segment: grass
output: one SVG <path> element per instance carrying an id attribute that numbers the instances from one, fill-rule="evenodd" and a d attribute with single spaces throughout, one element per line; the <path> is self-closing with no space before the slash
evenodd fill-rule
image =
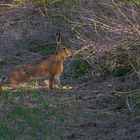
<path id="1" fill-rule="evenodd" d="M 1 95 L 0 99 L 1 101 L 4 105 L 5 106 L 1 107 L 0 115 L 1 113 L 0 122 L 1 120 L 0 129 L 0 139 L 8 140 L 13 140 L 17 138 L 21 139 L 23 138 L 27 138 L 39 140 L 54 139 L 63 139 L 63 132 L 61 127 L 64 127 L 76 124 L 78 125 L 81 122 L 87 119 L 93 119 L 94 121 L 94 117 L 91 117 L 93 113 L 89 114 L 83 112 L 85 112 L 85 108 L 82 103 L 76 101 L 76 100 L 73 96 L 70 101 L 63 91 L 56 91 L 52 93 L 47 91 L 48 90 L 42 90 L 40 91 L 31 91 L 33 92 L 21 91 L 23 92 L 18 91 L 16 92 L 6 91 Z M 101 119 L 103 119 L 104 115 L 102 115 Z M 56 127 L 60 129 L 56 130 Z"/>
<path id="2" fill-rule="evenodd" d="M 96 101 L 93 102 L 91 97 L 87 100 L 78 99 L 77 98 L 78 91 L 74 91 L 58 90 L 48 91 L 47 89 L 31 90 L 29 91 L 25 89 L 20 89 L 16 91 L 5 90 L 0 97 L 0 139 L 7 140 L 25 139 L 36 140 L 54 140 L 77 139 L 86 139 L 102 138 L 106 133 L 110 134 L 116 129 L 112 129 L 114 121 L 118 121 L 119 124 L 120 120 L 130 123 L 131 117 L 129 120 L 125 120 L 127 114 L 120 112 L 120 109 L 125 111 L 126 107 L 125 101 L 120 97 L 116 97 L 117 101 L 113 103 L 114 97 L 108 95 L 109 99 L 105 99 L 105 93 L 101 96 L 97 103 Z M 139 102 L 139 96 L 131 97 L 134 102 Z M 117 104 L 116 105 L 117 110 L 111 111 L 113 104 Z M 119 112 L 121 119 L 118 116 L 118 120 L 113 120 Z M 101 100 L 103 106 L 100 106 L 100 109 L 98 111 L 98 105 Z M 88 109 L 88 106 L 93 106 L 95 109 Z M 82 96 L 83 98 L 87 96 L 86 91 Z M 113 126 L 119 129 L 119 125 L 118 125 Z M 135 115 L 135 117 L 138 121 L 138 115 Z M 96 97 L 98 95 L 91 95 Z M 108 134 L 106 138 L 109 138 Z M 122 116 L 124 117 L 122 120 Z"/>
<path id="3" fill-rule="evenodd" d="M 22 134 L 22 137 L 26 136 L 27 133 L 31 138 L 32 139 L 46 139 L 55 137 L 58 135 L 55 131 L 55 125 L 64 122 L 66 118 L 67 114 L 61 103 L 61 99 L 60 99 L 63 94 L 55 97 L 48 97 L 46 98 L 44 97 L 47 91 L 41 91 L 40 93 L 36 92 L 26 93 L 22 93 L 18 92 L 14 93 L 9 93 L 11 92 L 7 91 L 1 95 L 1 100 L 6 103 L 5 104 L 7 109 L 8 107 L 8 111 L 2 111 L 4 112 L 3 116 L 4 120 L 2 124 L 0 126 L 0 138 L 3 139 L 9 139 L 13 140 L 21 134 Z M 24 94 L 25 96 L 22 95 Z"/>
<path id="4" fill-rule="evenodd" d="M 2 123 L 0 123 L 0 139 L 4 139 L 8 140 L 15 139 L 16 135 L 16 131 L 15 133 L 12 129 L 7 128 L 7 126 Z"/>
<path id="5" fill-rule="evenodd" d="M 107 140 L 116 139 L 136 139 L 140 138 L 139 132 L 139 128 L 138 124 L 140 119 L 140 115 L 136 109 L 134 118 L 127 119 L 127 115 L 125 111 L 127 107 L 125 98 L 119 97 L 114 98 L 114 95 L 108 96 L 106 92 L 98 94 L 99 93 L 93 93 L 91 89 L 88 89 L 82 93 L 79 91 L 83 89 L 72 91 L 65 91 L 59 90 L 49 91 L 45 89 L 33 90 L 28 91 L 23 88 L 16 91 L 6 90 L 3 93 L 0 97 L 0 139 L 3 140 L 26 140 L 68 140 L 73 140 L 77 139 L 81 140 L 100 139 L 109 139 Z M 53 0 L 45 0 L 45 7 L 44 4 L 44 0 L 41 1 L 35 0 L 35 2 L 42 2 L 38 5 L 47 8 L 47 4 L 52 5 L 47 14 L 52 18 L 51 20 L 51 27 L 56 26 L 56 22 L 59 28 L 64 30 L 64 20 L 61 20 L 64 16 L 71 17 L 72 12 L 77 14 L 73 17 L 78 20 L 76 15 L 78 14 L 77 9 L 71 6 L 76 3 L 79 4 L 80 0 L 71 0 L 64 3 L 66 1 L 56 0 L 52 4 Z M 127 61 L 127 52 L 123 49 L 119 48 L 111 53 L 109 52 L 107 60 L 108 66 L 105 62 L 104 70 L 108 73 L 113 75 L 117 77 L 126 75 L 132 70 L 132 66 L 129 63 L 129 68 Z M 54 50 L 45 41 L 34 38 L 28 38 L 24 40 L 26 41 L 25 45 L 21 43 L 22 46 L 29 51 L 36 53 L 38 52 L 44 56 L 51 54 Z M 71 70 L 68 77 L 73 77 L 75 78 L 80 77 L 87 73 L 90 68 L 87 62 L 78 57 L 76 60 L 71 63 Z M 134 103 L 138 110 L 139 106 L 140 97 L 138 93 L 137 95 L 133 95 L 130 99 L 130 103 Z M 132 89 L 129 85 L 122 85 L 119 90 L 123 92 L 128 91 Z M 21 61 L 16 59 L 8 60 L 8 64 L 17 65 L 21 63 Z M 24 23 L 26 27 L 28 25 L 32 26 L 39 25 L 39 22 L 30 22 Z M 14 21 L 20 20 L 19 18 L 15 16 Z M 58 7 L 61 7 L 61 12 L 59 12 Z M 84 34 L 89 38 L 90 38 L 89 34 Z M 43 12 L 47 12 L 43 8 L 42 9 Z M 0 75 L 3 71 L 1 68 Z M 131 134 L 130 138 L 127 134 Z M 1 8 L 0 11 L 4 11 Z M 136 120 L 137 122 L 133 121 L 131 120 Z"/>
<path id="6" fill-rule="evenodd" d="M 41 95 L 35 96 L 35 93 L 32 93 L 29 98 L 33 98 L 37 99 L 38 107 L 34 107 L 29 104 L 25 103 L 28 101 L 22 102 L 20 101 L 25 100 L 23 96 L 20 95 L 20 93 L 12 93 L 6 92 L 2 94 L 1 99 L 7 104 L 7 108 L 9 108 L 9 110 L 5 112 L 3 117 L 5 118 L 3 123 L 0 127 L 4 129 L 0 129 L 0 138 L 7 139 L 15 139 L 15 134 L 17 138 L 21 133 L 23 138 L 25 136 L 26 136 L 27 133 L 31 138 L 32 139 L 46 139 L 52 135 L 55 135 L 54 129 L 54 125 L 48 122 L 53 118 L 55 117 L 57 118 L 56 121 L 58 122 L 62 120 L 62 116 L 63 114 L 61 110 L 59 110 L 61 114 L 57 113 L 57 115 L 53 110 L 53 108 L 51 111 L 50 105 L 52 104 L 45 103 L 45 100 Z M 6 127 L 12 127 L 12 129 L 8 128 Z M 16 95 L 19 94 L 19 96 Z M 17 100 L 17 102 L 14 101 Z"/>
<path id="7" fill-rule="evenodd" d="M 26 40 L 22 43 L 22 42 L 17 45 L 16 47 L 19 48 L 23 48 L 29 51 L 30 52 L 39 53 L 43 56 L 47 56 L 55 52 L 56 48 L 56 46 L 47 44 L 45 41 L 38 39 L 34 37 L 29 37 L 24 39 Z"/>

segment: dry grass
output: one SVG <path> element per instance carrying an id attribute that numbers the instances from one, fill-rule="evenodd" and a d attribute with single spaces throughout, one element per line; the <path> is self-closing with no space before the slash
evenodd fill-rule
<path id="1" fill-rule="evenodd" d="M 10 90 L 8 87 L 4 87 L 4 91 L 0 98 L 0 139 L 9 140 L 47 140 L 80 140 L 107 139 L 109 140 L 140 139 L 139 128 L 140 113 L 139 108 L 140 104 L 139 87 L 139 62 L 140 47 L 139 32 L 140 26 L 139 5 L 132 3 L 128 5 L 111 0 L 106 1 L 80 0 L 78 1 L 69 1 L 61 3 L 51 3 L 42 7 L 35 7 L 29 3 L 12 9 L 1 16 L 0 22 L 1 44 L 0 46 L 1 50 L 0 54 L 2 59 L 1 63 L 0 76 L 6 70 L 24 63 L 28 63 L 42 58 L 42 54 L 47 55 L 51 52 L 49 48 L 56 46 L 55 35 L 56 31 L 60 31 L 63 37 L 61 42 L 74 51 L 73 56 L 65 64 L 65 72 L 62 79 L 65 87 L 61 90 L 56 88 L 50 92 L 47 88 L 47 80 L 45 81 L 46 87 L 40 84 L 44 79 L 33 81 L 14 90 Z M 116 76 L 116 70 L 120 70 L 117 74 L 124 71 L 119 69 L 120 64 L 123 64 L 125 70 L 131 70 L 120 76 Z M 83 74 L 79 73 L 79 69 L 84 61 L 89 67 L 85 68 Z M 76 74 L 77 78 L 73 78 L 71 74 Z M 75 69 L 70 66 L 74 62 Z M 122 48 L 121 51 L 117 49 Z M 64 75 L 69 73 L 69 75 Z"/>

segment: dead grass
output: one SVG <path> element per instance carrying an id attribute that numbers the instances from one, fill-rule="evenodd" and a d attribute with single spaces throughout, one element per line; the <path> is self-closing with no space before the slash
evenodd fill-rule
<path id="1" fill-rule="evenodd" d="M 24 63 L 29 63 L 42 57 L 38 52 L 43 41 L 43 46 L 41 52 L 46 55 L 50 50 L 46 49 L 45 53 L 43 47 L 47 44 L 55 46 L 54 33 L 58 29 L 63 31 L 64 42 L 68 42 L 70 47 L 76 50 L 74 54 L 82 54 L 83 58 L 93 69 L 84 75 L 81 74 L 78 80 L 63 76 L 64 88 L 61 90 L 56 88 L 51 91 L 47 89 L 47 80 L 45 81 L 46 87 L 40 84 L 44 79 L 33 81 L 15 90 L 11 90 L 7 87 L 4 87 L 4 90 L 0 97 L 0 139 L 5 140 L 83 140 L 125 140 L 123 139 L 132 140 L 136 140 L 140 139 L 140 135 L 139 131 L 140 125 L 140 113 L 139 109 L 140 103 L 140 97 L 139 82 L 137 73 L 139 72 L 139 65 L 133 66 L 134 63 L 130 64 L 132 69 L 136 72 L 132 73 L 129 73 L 123 77 L 101 76 L 100 66 L 103 63 L 97 63 L 101 60 L 100 58 L 106 51 L 103 46 L 108 46 L 109 50 L 119 39 L 112 35 L 116 39 L 115 43 L 112 39 L 109 43 L 104 37 L 108 34 L 99 34 L 102 36 L 95 35 L 95 24 L 91 23 L 91 19 L 87 24 L 92 26 L 85 26 L 84 20 L 77 18 L 75 14 L 74 18 L 70 16 L 79 10 L 84 10 L 81 13 L 87 8 L 95 5 L 90 5 L 92 1 L 90 1 L 84 5 L 80 5 L 79 9 L 76 7 L 71 8 L 70 5 L 66 4 L 69 8 L 64 10 L 59 16 L 54 12 L 58 7 L 52 5 L 50 11 L 49 18 L 46 12 L 44 17 L 40 16 L 37 9 L 35 9 L 29 5 L 27 5 L 26 10 L 24 7 L 13 9 L 9 12 L 9 10 L 1 17 L 0 30 L 2 34 L 0 46 L 1 50 L 0 54 L 3 60 L 0 71 L 0 75 L 3 75 L 4 71 L 16 65 L 20 65 Z M 32 42 L 25 42 L 32 37 L 34 37 L 42 41 L 32 44 Z M 74 60 L 74 57 L 65 64 L 66 72 L 69 71 L 69 64 Z M 94 12 L 89 10 L 82 18 L 92 16 L 89 12 Z M 67 17 L 63 18 L 61 14 L 65 14 L 69 16 L 73 19 L 68 21 Z M 82 28 L 80 34 L 74 32 L 79 26 Z M 35 52 L 28 52 L 29 47 L 35 47 Z M 57 24 L 60 19 L 66 20 L 66 22 L 62 21 Z M 78 24 L 78 22 L 82 23 L 83 27 Z M 90 33 L 89 27 L 93 27 Z M 98 5 L 97 5 L 93 8 L 98 9 Z M 16 36 L 20 40 L 16 41 Z M 20 38 L 23 34 L 23 40 Z M 137 50 L 137 54 L 139 57 L 139 53 Z M 112 62 L 112 58 L 110 57 L 110 61 Z M 112 68 L 113 64 L 109 66 Z M 99 48 L 100 52 L 96 49 Z M 136 42 L 137 45 L 140 42 Z M 115 56 L 118 53 L 114 53 Z M 117 57 L 113 57 L 114 60 Z"/>

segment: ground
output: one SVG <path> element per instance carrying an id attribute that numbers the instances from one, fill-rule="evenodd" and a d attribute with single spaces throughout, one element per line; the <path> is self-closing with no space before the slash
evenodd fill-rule
<path id="1" fill-rule="evenodd" d="M 125 109 L 118 109 L 121 103 L 117 103 L 115 100 L 119 101 L 117 95 L 108 91 L 94 90 L 86 89 L 88 90 L 73 90 L 75 89 L 65 90 L 55 89 L 51 91 L 47 89 L 29 90 L 21 89 L 18 91 L 12 92 L 6 91 L 1 95 L 0 100 L 0 115 L 1 122 L 0 137 L 1 139 L 10 140 L 14 139 L 33 140 L 53 140 L 64 140 L 86 140 L 100 139 L 103 140 L 125 140 L 139 139 L 140 137 L 139 131 L 140 125 L 139 121 L 140 121 L 139 112 L 138 110 L 133 112 Z"/>
<path id="2" fill-rule="evenodd" d="M 63 75 L 62 82 L 65 84 L 63 89 L 54 88 L 53 90 L 49 90 L 48 87 L 43 87 L 39 83 L 45 79 L 32 81 L 25 86 L 22 86 L 14 90 L 4 87 L 0 97 L 0 140 L 140 140 L 140 111 L 139 109 L 140 105 L 139 87 L 137 90 L 128 89 L 130 88 L 126 85 L 118 85 L 118 88 L 122 88 L 122 90 L 113 89 L 118 84 L 117 80 L 121 77 L 114 79 L 93 79 L 89 80 L 85 78 L 85 82 L 73 81 L 70 80 Z M 21 18 L 23 13 L 28 15 L 32 9 L 31 7 L 26 11 L 24 6 L 13 10 L 5 9 L 8 11 L 4 14 L 2 9 L 0 26 L 1 24 L 1 29 L 0 60 L 0 76 L 2 76 L 7 69 L 11 69 L 12 67 L 19 66 L 25 63 L 30 63 L 42 57 L 40 53 L 35 52 L 31 52 L 16 40 L 20 40 L 20 33 L 27 30 L 21 30 L 26 27 L 27 21 L 32 29 L 32 24 L 38 24 L 31 21 L 36 17 L 27 18 L 21 28 Z M 32 30 L 26 32 L 31 34 Z M 123 81 L 122 77 L 121 81 Z"/>

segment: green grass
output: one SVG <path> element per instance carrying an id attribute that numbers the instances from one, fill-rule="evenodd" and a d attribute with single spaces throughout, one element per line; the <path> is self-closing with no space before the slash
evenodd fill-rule
<path id="1" fill-rule="evenodd" d="M 121 91 L 125 92 L 134 90 L 134 87 L 132 85 L 128 84 L 123 84 L 116 88 L 117 91 Z"/>
<path id="2" fill-rule="evenodd" d="M 134 105 L 134 108 L 139 108 L 140 104 L 140 93 L 139 93 L 132 95 L 131 100 L 131 101 Z"/>
<path id="3" fill-rule="evenodd" d="M 47 44 L 46 42 L 37 38 L 33 37 L 29 37 L 24 39 L 26 40 L 24 42 L 20 42 L 15 46 L 18 48 L 23 48 L 29 51 L 30 52 L 39 53 L 44 56 L 47 56 L 55 52 L 56 48 L 56 46 Z"/>
<path id="4" fill-rule="evenodd" d="M 21 102 L 21 100 L 24 100 L 24 97 L 20 95 L 20 93 L 13 93 L 6 92 L 2 94 L 1 99 L 7 104 L 7 108 L 9 108 L 9 110 L 5 112 L 3 118 L 4 116 L 5 120 L 0 126 L 0 127 L 4 129 L 0 129 L 0 138 L 14 140 L 16 135 L 17 136 L 21 134 L 19 133 L 22 133 L 23 137 L 27 134 L 33 139 L 46 139 L 52 135 L 55 135 L 54 128 L 53 124 L 49 123 L 50 118 L 52 118 L 54 114 L 55 117 L 61 118 L 57 112 L 57 114 L 53 111 L 50 110 L 50 108 L 46 107 L 45 99 L 40 95 L 35 97 L 34 94 L 36 93 L 32 93 L 30 97 L 34 97 L 37 98 L 38 102 L 38 107 L 31 107 L 27 105 L 24 105 L 26 101 L 25 102 Z M 19 99 L 20 98 L 22 98 L 15 103 L 14 101 L 17 99 L 17 94 L 19 94 Z M 6 127 L 10 127 L 13 129 L 11 129 Z M 59 119 L 58 120 L 55 121 L 59 121 Z"/>
<path id="5" fill-rule="evenodd" d="M 40 7 L 51 5 L 54 5 L 58 7 L 59 6 L 63 6 L 63 4 L 67 1 L 63 0 L 32 0 L 32 2 L 36 5 Z M 75 4 L 80 2 L 80 0 L 69 0 L 68 3 L 71 4 Z"/>
<path id="6" fill-rule="evenodd" d="M 78 100 L 76 98 L 75 93 L 70 94 L 70 92 L 59 90 L 47 91 L 49 90 L 43 89 L 29 91 L 25 89 L 20 90 L 15 91 L 5 90 L 0 97 L 0 126 L 0 139 L 5 140 L 27 139 L 34 140 L 64 140 L 66 139 L 65 135 L 71 138 L 79 138 L 84 139 L 88 136 L 92 136 L 97 134 L 99 132 L 105 133 L 101 130 L 105 128 L 98 127 L 98 124 L 110 123 L 113 121 L 112 116 L 109 111 L 99 111 L 95 109 L 89 111 L 86 106 L 87 105 L 86 101 Z M 116 100 L 116 104 L 117 110 L 124 109 L 126 106 L 125 101 L 118 97 Z M 102 104 L 111 104 L 112 100 L 113 99 L 105 100 L 103 95 L 103 99 L 99 99 L 102 101 Z M 133 97 L 133 101 L 139 102 L 139 95 Z M 86 132 L 86 136 L 81 135 Z M 94 129 L 94 134 L 92 133 Z M 96 127 L 97 124 L 97 129 Z"/>
<path id="7" fill-rule="evenodd" d="M 3 140 L 1 139 L 6 140 L 11 140 L 15 139 L 16 135 L 16 132 L 13 130 L 9 128 L 3 123 L 1 121 L 0 126 L 0 139 Z"/>
<path id="8" fill-rule="evenodd" d="M 116 109 L 119 110 L 126 109 L 127 105 L 125 99 L 121 98 L 123 97 L 119 97 L 117 98 L 117 102 Z"/>
<path id="9" fill-rule="evenodd" d="M 28 137 L 29 135 L 31 139 L 37 139 L 45 140 L 50 138 L 51 139 L 57 137 L 58 133 L 59 132 L 55 131 L 55 126 L 57 123 L 60 124 L 66 121 L 67 115 L 66 110 L 63 106 L 61 102 L 61 96 L 63 95 L 62 91 L 59 95 L 60 96 L 53 97 L 49 97 L 45 98 L 45 94 L 48 94 L 47 90 L 39 92 L 33 91 L 30 93 L 26 91 L 19 92 L 14 92 L 6 91 L 1 95 L 0 100 L 4 102 L 9 111 L 3 111 L 4 113 L 3 115 L 4 121 L 0 126 L 0 138 L 2 139 L 9 140 L 7 139 L 14 140 L 16 136 L 17 138 L 22 132 L 22 137 Z M 33 100 L 37 101 L 35 102 L 36 106 L 31 106 L 31 105 L 27 103 L 31 101 Z M 28 98 L 30 98 L 29 101 L 28 100 L 27 102 Z M 26 92 L 28 93 L 23 93 Z"/>

